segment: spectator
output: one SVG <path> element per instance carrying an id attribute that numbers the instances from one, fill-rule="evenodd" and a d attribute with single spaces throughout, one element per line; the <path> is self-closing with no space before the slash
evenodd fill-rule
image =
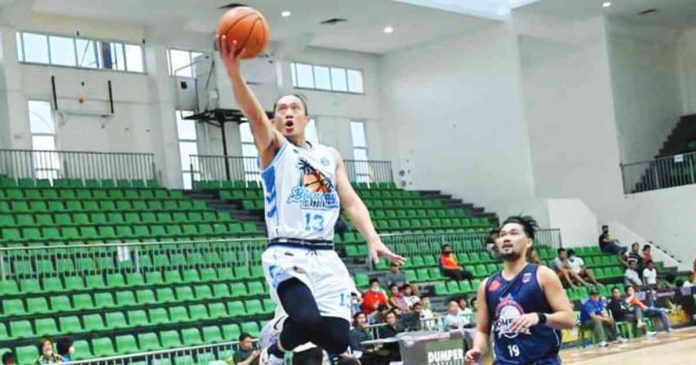
<path id="1" fill-rule="evenodd" d="M 53 343 L 51 339 L 47 337 L 45 337 L 40 340 L 38 347 L 39 357 L 35 363 L 35 365 L 52 364 L 61 364 L 61 358 L 53 352 Z"/>
<path id="2" fill-rule="evenodd" d="M 369 290 L 363 293 L 362 301 L 362 312 L 369 316 L 372 313 L 379 308 L 380 305 L 388 305 L 388 299 L 385 293 L 381 289 L 379 281 L 376 279 L 372 279 L 370 282 L 370 286 Z"/>
<path id="3" fill-rule="evenodd" d="M 632 286 L 628 286 L 625 288 L 626 296 L 627 294 L 626 302 L 636 307 L 636 317 L 638 322 L 642 325 L 642 317 L 658 317 L 662 323 L 663 329 L 668 332 L 672 332 L 672 328 L 668 318 L 663 308 L 657 308 L 653 306 L 648 306 L 641 301 L 637 296 L 635 290 Z"/>
<path id="4" fill-rule="evenodd" d="M 7 352 L 2 355 L 2 364 L 5 365 L 16 365 L 16 358 L 13 352 Z"/>
<path id="5" fill-rule="evenodd" d="M 413 287 L 409 284 L 405 284 L 401 286 L 401 293 L 404 301 L 409 308 L 413 307 L 413 305 L 420 302 L 421 300 L 422 299 L 413 292 Z"/>
<path id="6" fill-rule="evenodd" d="M 478 299 L 475 295 L 471 300 L 471 306 L 473 313 L 477 313 L 478 311 Z"/>
<path id="7" fill-rule="evenodd" d="M 592 271 L 586 267 L 582 258 L 578 257 L 573 249 L 568 249 L 568 257 L 567 261 L 571 271 L 583 279 L 588 278 L 594 285 L 604 286 L 598 282 Z"/>
<path id="8" fill-rule="evenodd" d="M 639 251 L 640 249 L 640 245 L 638 242 L 634 242 L 631 247 L 631 249 L 626 255 L 626 261 L 630 267 L 631 262 L 637 264 L 636 269 L 641 270 L 645 267 L 645 263 Z"/>
<path id="9" fill-rule="evenodd" d="M 353 352 L 353 355 L 357 358 L 361 358 L 366 351 L 366 348 L 362 344 L 363 341 L 367 341 L 373 339 L 372 333 L 368 327 L 367 318 L 364 313 L 358 313 L 353 316 L 353 327 L 350 331 L 350 347 Z"/>
<path id="10" fill-rule="evenodd" d="M 253 340 L 252 336 L 248 333 L 242 333 L 239 337 L 239 346 L 238 350 L 234 352 L 232 361 L 236 365 L 258 365 L 258 359 L 260 352 L 254 348 Z"/>
<path id="11" fill-rule="evenodd" d="M 645 244 L 642 249 L 642 258 L 644 262 L 653 261 L 651 250 L 651 246 L 649 244 Z"/>
<path id="12" fill-rule="evenodd" d="M 461 329 L 470 325 L 473 321 L 471 308 L 466 312 L 460 308 L 459 304 L 455 300 L 451 300 L 447 306 L 447 313 L 444 318 L 444 324 L 447 329 Z"/>
<path id="13" fill-rule="evenodd" d="M 379 338 L 383 339 L 396 337 L 402 331 L 397 325 L 397 313 L 393 310 L 389 310 L 391 311 L 386 312 L 384 317 L 386 325 L 379 328 L 378 332 Z M 393 343 L 388 343 L 383 346 L 383 350 L 387 350 L 386 359 L 389 362 L 396 362 L 401 361 L 401 358 L 398 341 Z"/>
<path id="14" fill-rule="evenodd" d="M 430 297 L 423 297 L 420 303 L 422 307 L 420 314 L 420 318 L 421 322 L 425 324 L 426 329 L 433 330 L 437 327 L 437 323 L 436 319 L 439 317 L 438 313 L 433 313 L 430 307 Z"/>
<path id="15" fill-rule="evenodd" d="M 389 303 L 392 307 L 398 309 L 401 313 L 405 313 L 409 311 L 410 307 L 408 306 L 400 289 L 396 284 L 389 285 L 389 295 L 390 293 Z"/>
<path id="16" fill-rule="evenodd" d="M 466 280 L 464 279 L 472 280 L 473 278 L 472 273 L 468 272 L 458 265 L 456 258 L 452 252 L 451 244 L 445 243 L 442 247 L 442 253 L 439 260 L 441 269 L 444 276 L 457 281 Z"/>
<path id="17" fill-rule="evenodd" d="M 654 289 L 657 288 L 657 272 L 653 261 L 646 261 L 646 267 L 643 271 L 643 282 L 646 288 Z"/>
<path id="18" fill-rule="evenodd" d="M 423 308 L 421 303 L 415 303 L 410 309 L 409 313 L 404 313 L 399 316 L 399 321 L 402 327 L 406 331 L 417 331 L 422 329 L 421 320 L 421 316 Z"/>
<path id="19" fill-rule="evenodd" d="M 499 235 L 499 229 L 493 229 L 489 231 L 487 238 L 485 242 L 485 247 L 486 249 L 495 260 L 499 259 L 499 253 L 496 244 L 496 240 L 498 239 Z"/>
<path id="20" fill-rule="evenodd" d="M 553 267 L 557 274 L 561 279 L 565 279 L 568 284 L 573 288 L 577 288 L 577 285 L 575 285 L 574 281 L 584 285 L 590 285 L 582 279 L 579 275 L 572 270 L 568 262 L 566 249 L 560 248 L 557 251 L 557 257 L 553 261 Z"/>
<path id="21" fill-rule="evenodd" d="M 538 266 L 545 265 L 539 258 L 536 249 L 532 249 L 530 252 L 529 258 L 529 262 Z"/>
<path id="22" fill-rule="evenodd" d="M 688 278 L 682 285 L 682 287 L 687 288 L 693 287 L 696 286 L 695 279 L 695 274 L 693 271 L 688 274 Z"/>
<path id="23" fill-rule="evenodd" d="M 357 295 L 359 294 L 355 293 L 351 293 L 351 314 L 354 315 L 357 313 L 362 312 L 362 298 Z"/>
<path id="24" fill-rule="evenodd" d="M 62 364 L 67 365 L 72 364 L 72 359 L 71 359 L 73 352 L 74 354 L 73 342 L 71 338 L 65 337 L 66 338 L 59 339 L 56 346 L 58 353 L 61 358 Z"/>
<path id="25" fill-rule="evenodd" d="M 386 305 L 379 305 L 377 310 L 367 316 L 368 322 L 370 325 L 384 323 L 384 317 L 387 312 L 391 310 L 391 308 Z"/>
<path id="26" fill-rule="evenodd" d="M 391 262 L 389 270 L 383 277 L 383 285 L 388 288 L 390 285 L 395 284 L 401 286 L 407 283 L 404 273 L 400 271 L 400 264 Z"/>
<path id="27" fill-rule="evenodd" d="M 345 241 L 345 233 L 350 230 L 349 229 L 345 222 L 340 215 L 339 216 L 335 224 L 334 229 L 335 233 L 339 235 L 341 241 Z"/>
<path id="28" fill-rule="evenodd" d="M 611 313 L 613 318 L 616 322 L 629 321 L 635 320 L 634 312 L 631 307 L 621 296 L 621 291 L 616 287 L 611 288 L 611 297 L 607 305 L 607 307 Z"/>
<path id="29" fill-rule="evenodd" d="M 636 269 L 637 265 L 634 261 L 634 263 L 629 264 L 629 266 L 626 270 L 624 276 L 625 284 L 628 285 L 633 285 L 639 288 L 642 286 L 642 281 Z"/>
<path id="30" fill-rule="evenodd" d="M 603 252 L 610 253 L 617 255 L 622 255 L 628 250 L 624 247 L 619 246 L 619 241 L 612 237 L 609 232 L 609 227 L 606 225 L 602 225 L 602 233 L 599 237 L 599 244 L 600 248 Z"/>
<path id="31" fill-rule="evenodd" d="M 615 321 L 605 313 L 605 307 L 603 302 L 600 298 L 599 294 L 594 288 L 590 292 L 590 298 L 582 305 L 581 316 L 581 322 L 584 326 L 593 327 L 595 334 L 599 340 L 599 346 L 603 347 L 607 346 L 607 338 L 605 334 L 605 330 L 609 332 L 609 339 L 613 341 L 623 339 L 619 337 Z"/>

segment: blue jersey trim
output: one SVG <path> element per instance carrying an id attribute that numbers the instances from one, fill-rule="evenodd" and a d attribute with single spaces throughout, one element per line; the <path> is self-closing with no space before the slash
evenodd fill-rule
<path id="1" fill-rule="evenodd" d="M 261 169 L 261 162 L 260 157 L 257 160 L 258 167 L 260 168 L 262 173 L 266 171 L 272 166 L 273 166 L 280 157 L 286 148 L 286 147 L 289 143 L 288 139 L 284 139 L 283 143 L 278 151 L 272 160 L 266 168 Z"/>

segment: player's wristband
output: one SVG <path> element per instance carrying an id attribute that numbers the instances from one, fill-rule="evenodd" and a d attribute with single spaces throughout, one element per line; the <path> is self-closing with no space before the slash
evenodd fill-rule
<path id="1" fill-rule="evenodd" d="M 538 324 L 541 325 L 545 325 L 547 322 L 547 316 L 545 313 L 541 312 L 537 312 L 538 318 L 539 316 L 539 320 Z"/>

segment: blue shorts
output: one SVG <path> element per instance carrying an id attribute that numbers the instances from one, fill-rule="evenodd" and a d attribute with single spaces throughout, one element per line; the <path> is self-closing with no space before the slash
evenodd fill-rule
<path id="1" fill-rule="evenodd" d="M 561 365 L 562 361 L 558 355 L 554 355 L 540 360 L 530 362 L 526 362 L 512 363 L 508 361 L 494 361 L 493 365 Z"/>
<path id="2" fill-rule="evenodd" d="M 603 247 L 601 249 L 603 252 L 618 255 L 623 253 L 626 249 L 612 242 L 612 243 L 607 244 Z"/>

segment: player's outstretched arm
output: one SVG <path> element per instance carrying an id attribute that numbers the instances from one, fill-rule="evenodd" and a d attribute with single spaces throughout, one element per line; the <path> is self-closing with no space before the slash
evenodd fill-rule
<path id="1" fill-rule="evenodd" d="M 220 55 L 225 65 L 232 84 L 236 101 L 243 114 L 249 119 L 251 129 L 257 149 L 261 158 L 262 168 L 268 166 L 283 143 L 284 139 L 281 133 L 275 130 L 263 107 L 247 84 L 240 70 L 240 56 L 243 50 L 237 48 L 235 43 L 230 47 L 224 35 L 218 40 Z"/>
<path id="2" fill-rule="evenodd" d="M 487 351 L 488 345 L 490 328 L 489 317 L 485 292 L 485 290 L 487 279 L 482 281 L 478 289 L 477 294 L 478 311 L 477 312 L 477 328 L 474 336 L 472 349 L 466 352 L 465 361 L 467 365 L 477 364 L 481 359 L 482 355 Z"/>
<path id="3" fill-rule="evenodd" d="M 538 270 L 537 276 L 543 291 L 553 313 L 547 314 L 547 320 L 546 325 L 555 329 L 572 329 L 576 324 L 577 318 L 570 301 L 564 289 L 558 276 L 550 269 L 544 266 L 540 266 Z"/>
<path id="4" fill-rule="evenodd" d="M 396 263 L 401 264 L 406 260 L 402 257 L 392 252 L 381 240 L 374 227 L 369 215 L 367 208 L 350 184 L 344 162 L 337 151 L 333 150 L 337 163 L 337 190 L 343 209 L 351 222 L 366 239 L 371 259 L 375 262 L 379 262 L 379 257 L 384 257 L 389 260 Z"/>

